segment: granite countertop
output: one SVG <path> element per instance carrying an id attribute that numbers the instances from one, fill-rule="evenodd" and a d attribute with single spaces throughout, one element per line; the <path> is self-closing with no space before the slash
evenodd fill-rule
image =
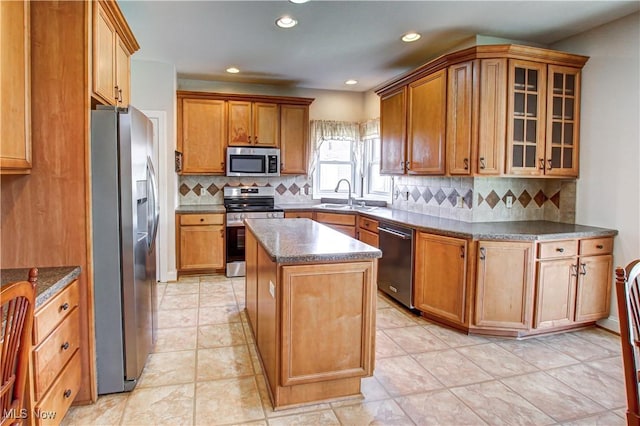
<path id="1" fill-rule="evenodd" d="M 36 302 L 35 307 L 37 308 L 42 305 L 49 299 L 65 288 L 80 275 L 81 269 L 79 266 L 69 266 L 67 267 L 38 267 L 38 278 L 36 286 Z M 28 275 L 30 268 L 18 268 L 14 269 L 0 269 L 0 280 L 2 285 L 18 281 L 28 280 Z"/>
<path id="2" fill-rule="evenodd" d="M 618 234 L 617 230 L 604 228 L 539 220 L 540 221 L 475 222 L 467 222 L 430 216 L 424 214 L 384 207 L 377 207 L 372 210 L 347 210 L 339 208 L 318 208 L 318 202 L 289 203 L 277 205 L 287 211 L 306 210 L 323 211 L 346 214 L 356 214 L 413 228 L 417 230 L 447 236 L 479 240 L 515 240 L 524 241 L 547 240 L 570 238 L 610 237 Z M 180 213 L 187 212 L 224 212 L 224 205 L 201 205 L 199 206 L 180 206 L 176 211 Z"/>
<path id="3" fill-rule="evenodd" d="M 361 242 L 323 225 L 309 219 L 271 219 L 267 220 L 255 219 L 246 219 L 245 224 L 254 234 L 259 242 L 269 255 L 273 261 L 280 263 L 335 262 L 379 258 L 383 255 L 380 250 Z"/>
<path id="4" fill-rule="evenodd" d="M 200 205 L 181 205 L 176 208 L 175 212 L 178 213 L 226 213 L 226 210 L 223 204 L 204 204 Z"/>

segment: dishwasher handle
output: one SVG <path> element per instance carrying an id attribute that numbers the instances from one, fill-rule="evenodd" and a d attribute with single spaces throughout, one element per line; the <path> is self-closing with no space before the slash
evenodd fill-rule
<path id="1" fill-rule="evenodd" d="M 390 229 L 382 227 L 379 226 L 378 229 L 379 231 L 387 233 L 395 236 L 400 238 L 404 240 L 410 240 L 412 239 L 412 235 L 403 233 Z"/>

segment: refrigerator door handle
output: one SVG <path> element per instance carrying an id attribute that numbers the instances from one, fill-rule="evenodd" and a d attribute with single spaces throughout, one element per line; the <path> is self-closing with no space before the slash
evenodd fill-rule
<path id="1" fill-rule="evenodd" d="M 150 195 L 152 199 L 149 203 L 150 228 L 149 231 L 149 251 L 154 247 L 156 237 L 158 230 L 159 214 L 158 195 L 158 191 L 153 164 L 151 158 L 147 156 L 147 169 L 148 181 L 151 188 L 150 189 L 148 196 Z"/>

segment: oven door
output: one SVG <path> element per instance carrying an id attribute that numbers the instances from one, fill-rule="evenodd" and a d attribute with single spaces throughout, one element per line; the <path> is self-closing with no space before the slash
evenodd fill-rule
<path id="1" fill-rule="evenodd" d="M 236 226 L 227 226 L 226 231 L 226 258 L 227 262 L 226 267 L 226 277 L 234 277 L 245 276 L 245 234 L 246 230 L 244 225 L 239 224 Z"/>

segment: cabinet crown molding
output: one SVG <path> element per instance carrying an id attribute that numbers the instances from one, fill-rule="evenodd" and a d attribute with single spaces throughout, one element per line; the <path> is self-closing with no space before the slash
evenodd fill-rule
<path id="1" fill-rule="evenodd" d="M 588 60 L 588 56 L 535 47 L 512 44 L 500 44 L 498 45 L 480 45 L 442 55 L 416 68 L 380 85 L 374 89 L 376 94 L 383 96 L 400 87 L 408 84 L 425 76 L 455 64 L 475 59 L 503 58 L 524 60 L 577 68 L 582 68 Z"/>
<path id="2" fill-rule="evenodd" d="M 217 92 L 195 91 L 177 91 L 176 94 L 178 99 L 186 98 L 193 99 L 229 100 L 235 101 L 263 102 L 285 104 L 310 105 L 316 98 L 291 97 L 285 96 L 255 95 L 251 94 L 221 93 Z"/>
<path id="3" fill-rule="evenodd" d="M 111 22 L 115 25 L 117 32 L 131 55 L 140 49 L 140 47 L 120 8 L 115 0 L 96 0 L 103 8 L 106 14 L 111 18 Z"/>

